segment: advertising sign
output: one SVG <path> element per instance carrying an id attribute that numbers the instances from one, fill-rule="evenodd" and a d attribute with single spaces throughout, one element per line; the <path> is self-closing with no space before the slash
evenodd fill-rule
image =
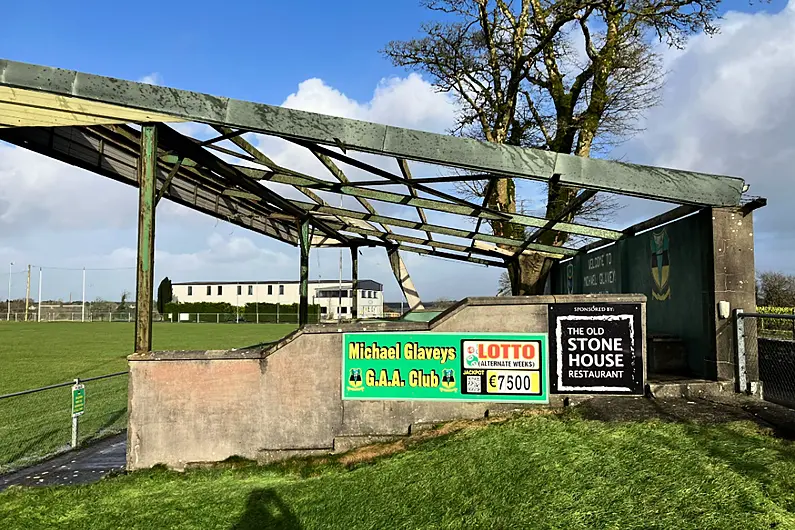
<path id="1" fill-rule="evenodd" d="M 547 334 L 488 334 L 424 333 L 353 333 L 344 335 L 342 393 L 343 399 L 380 399 L 469 401 L 548 402 L 547 359 Z"/>
<path id="2" fill-rule="evenodd" d="M 641 308 L 640 304 L 591 303 L 584 304 L 549 304 L 549 322 L 551 357 L 551 392 L 564 394 L 643 394 L 644 388 L 643 374 Z"/>
<path id="3" fill-rule="evenodd" d="M 85 388 L 83 384 L 77 384 L 72 386 L 72 416 L 75 417 L 82 415 L 85 411 Z"/>

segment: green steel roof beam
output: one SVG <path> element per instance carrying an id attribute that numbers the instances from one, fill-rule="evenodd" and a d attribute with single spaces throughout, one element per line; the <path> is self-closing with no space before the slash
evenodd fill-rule
<path id="1" fill-rule="evenodd" d="M 408 181 L 412 181 L 412 177 L 408 162 L 404 159 L 398 158 L 397 161 L 404 179 Z M 423 209 L 420 207 L 416 207 L 416 210 L 420 219 L 423 224 L 427 224 L 427 219 Z M 412 197 L 417 198 L 418 196 L 417 191 L 414 186 L 417 181 L 413 181 L 411 185 L 407 185 L 408 191 Z M 433 240 L 431 232 L 426 231 L 426 234 L 429 240 Z"/>
<path id="2" fill-rule="evenodd" d="M 76 97 L 171 115 L 191 121 L 234 127 L 306 142 L 311 142 L 365 152 L 479 171 L 546 181 L 558 173 L 562 185 L 579 188 L 586 188 L 669 202 L 707 206 L 737 206 L 745 187 L 742 179 L 694 172 L 591 159 L 527 148 L 489 143 L 470 139 L 406 129 L 244 101 L 49 67 L 0 59 L 0 84 Z"/>
<path id="3" fill-rule="evenodd" d="M 265 201 L 286 213 L 292 213 L 299 216 L 305 213 L 282 197 L 263 186 L 248 179 L 244 173 L 236 166 L 228 164 L 175 130 L 164 124 L 158 124 L 159 133 L 165 145 L 171 147 L 210 170 L 227 179 L 233 184 L 260 197 Z M 337 237 L 345 243 L 349 242 L 344 237 L 336 235 L 332 229 L 316 219 L 312 219 L 313 225 L 329 236 Z"/>
<path id="4" fill-rule="evenodd" d="M 420 198 L 379 190 L 373 190 L 353 187 L 346 184 L 337 184 L 309 177 L 272 173 L 257 169 L 243 166 L 234 166 L 242 172 L 255 179 L 292 185 L 297 184 L 309 187 L 357 197 L 362 197 L 379 201 L 410 206 L 418 206 L 430 210 L 466 216 L 479 217 L 488 220 L 502 220 L 502 217 L 493 216 L 490 210 L 484 210 L 479 213 L 468 207 L 430 199 Z M 617 239 L 622 236 L 620 231 L 569 223 L 556 223 L 554 229 L 561 231 L 590 237 L 612 239 Z M 547 223 L 548 219 L 516 214 L 505 214 L 510 222 L 525 226 L 542 227 Z"/>
<path id="5" fill-rule="evenodd" d="M 293 201 L 297 206 L 315 212 L 349 218 L 364 220 L 384 225 L 390 225 L 467 239 L 479 240 L 496 244 L 517 247 L 521 246 L 525 241 L 519 239 L 515 239 L 442 226 L 405 220 L 401 219 L 332 207 L 324 207 L 305 202 Z M 530 244 L 527 249 L 542 252 L 567 255 L 573 255 L 577 253 L 578 249 L 535 244 Z"/>

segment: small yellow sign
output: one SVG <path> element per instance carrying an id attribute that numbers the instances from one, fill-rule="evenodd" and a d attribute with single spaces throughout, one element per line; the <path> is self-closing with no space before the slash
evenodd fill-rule
<path id="1" fill-rule="evenodd" d="M 536 370 L 488 370 L 486 374 L 487 388 L 487 393 L 492 393 L 509 394 L 513 393 L 520 394 L 540 392 L 540 372 Z"/>

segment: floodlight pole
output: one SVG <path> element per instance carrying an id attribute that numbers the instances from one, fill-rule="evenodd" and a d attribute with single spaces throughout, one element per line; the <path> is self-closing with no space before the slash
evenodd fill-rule
<path id="1" fill-rule="evenodd" d="M 42 267 L 40 265 L 39 270 L 39 278 L 38 293 L 37 316 L 37 322 L 41 322 L 41 315 L 42 293 L 42 279 L 43 275 L 42 271 Z"/>
<path id="2" fill-rule="evenodd" d="M 81 322 L 85 322 L 86 294 L 86 270 L 84 266 L 82 276 L 82 293 L 81 316 Z"/>
<path id="3" fill-rule="evenodd" d="M 11 307 L 11 299 L 12 277 L 12 268 L 15 262 L 10 262 L 9 265 L 8 291 L 7 310 L 7 322 L 10 321 Z"/>

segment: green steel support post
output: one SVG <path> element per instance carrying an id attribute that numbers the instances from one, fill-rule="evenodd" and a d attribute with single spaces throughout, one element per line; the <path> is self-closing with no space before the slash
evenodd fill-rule
<path id="1" fill-rule="evenodd" d="M 309 227 L 309 218 L 303 218 L 300 223 L 300 282 L 299 319 L 299 327 L 305 326 L 308 322 L 308 291 L 309 269 L 310 238 Z"/>
<path id="2" fill-rule="evenodd" d="M 354 320 L 358 318 L 358 307 L 359 297 L 358 292 L 359 288 L 358 273 L 358 255 L 359 251 L 358 247 L 355 246 L 350 248 L 351 252 L 352 289 L 352 302 L 351 315 Z"/>
<path id="3" fill-rule="evenodd" d="M 154 125 L 144 125 L 141 132 L 140 155 L 138 169 L 139 193 L 136 301 L 135 353 L 151 351 L 152 345 L 152 315 L 153 305 L 155 218 L 157 167 L 157 133 Z"/>

